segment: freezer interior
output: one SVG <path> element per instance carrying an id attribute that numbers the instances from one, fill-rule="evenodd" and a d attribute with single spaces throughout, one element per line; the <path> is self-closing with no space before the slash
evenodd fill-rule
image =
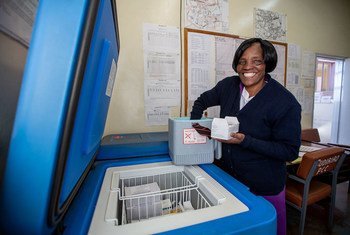
<path id="1" fill-rule="evenodd" d="M 228 191 L 202 169 L 198 166 L 177 166 L 170 162 L 161 162 L 108 168 L 104 177 L 97 203 L 89 230 L 89 234 L 137 234 L 141 233 L 146 234 L 152 234 L 200 223 L 248 211 L 248 207 Z"/>

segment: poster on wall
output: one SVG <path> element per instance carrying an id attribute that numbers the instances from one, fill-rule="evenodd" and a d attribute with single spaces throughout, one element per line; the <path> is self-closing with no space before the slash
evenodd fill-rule
<path id="1" fill-rule="evenodd" d="M 0 30 L 14 39 L 21 43 L 27 47 L 29 47 L 32 29 L 37 8 L 38 4 L 38 0 L 17 1 L 15 0 L 8 0 L 6 1 L 0 1 Z"/>
<path id="2" fill-rule="evenodd" d="M 302 76 L 307 77 L 312 77 L 312 79 L 315 75 L 316 59 L 316 55 L 314 52 L 310 51 L 304 50 L 302 54 Z"/>
<path id="3" fill-rule="evenodd" d="M 299 45 L 293 44 L 288 44 L 288 57 L 287 76 L 287 81 L 286 83 L 287 87 L 290 86 L 300 86 L 301 70 L 301 49 Z"/>
<path id="4" fill-rule="evenodd" d="M 188 28 L 198 29 L 212 31 L 227 32 L 229 27 L 229 22 L 228 18 L 229 12 L 229 7 L 228 0 L 209 0 L 205 1 L 201 0 L 185 0 L 185 27 Z"/>
<path id="5" fill-rule="evenodd" d="M 215 69 L 214 64 L 215 66 L 215 37 L 212 35 L 202 34 L 196 33 L 192 33 L 188 38 L 188 99 L 193 101 L 197 99 L 202 93 L 208 90 L 214 86 Z"/>
<path id="6" fill-rule="evenodd" d="M 180 81 L 181 77 L 180 66 L 181 68 L 180 49 L 180 32 L 178 27 L 175 27 L 145 23 L 143 26 L 143 36 L 144 80 L 144 93 L 145 117 L 147 125 L 166 125 L 169 117 L 169 110 L 171 106 L 180 106 L 181 94 L 181 85 Z"/>
<path id="7" fill-rule="evenodd" d="M 235 52 L 238 46 L 235 38 L 225 37 L 216 36 L 215 39 L 215 53 L 216 51 L 215 58 L 215 66 L 216 78 L 215 83 L 217 83 L 223 79 L 230 76 L 236 75 L 232 67 L 232 64 Z"/>
<path id="8" fill-rule="evenodd" d="M 276 12 L 260 9 L 255 8 L 254 16 L 255 30 L 255 37 L 259 37 L 268 40 L 270 40 L 282 42 L 286 42 L 287 26 L 287 17 L 285 14 L 281 14 Z"/>
<path id="9" fill-rule="evenodd" d="M 285 75 L 286 63 L 286 59 L 285 61 L 286 56 L 286 52 L 287 48 L 286 44 L 283 44 L 273 43 L 273 45 L 275 48 L 277 53 L 278 59 L 276 67 L 270 74 L 272 78 L 279 82 L 281 84 L 285 86 L 286 74 Z"/>

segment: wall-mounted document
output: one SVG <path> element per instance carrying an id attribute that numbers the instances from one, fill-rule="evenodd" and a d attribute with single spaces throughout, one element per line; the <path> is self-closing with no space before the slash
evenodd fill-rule
<path id="1" fill-rule="evenodd" d="M 167 26 L 150 24 L 144 24 L 143 31 L 144 64 L 144 92 L 145 114 L 146 121 L 148 125 L 166 125 L 169 117 L 169 106 L 176 106 L 180 105 L 181 97 L 181 91 L 180 50 L 180 33 L 179 28 Z"/>

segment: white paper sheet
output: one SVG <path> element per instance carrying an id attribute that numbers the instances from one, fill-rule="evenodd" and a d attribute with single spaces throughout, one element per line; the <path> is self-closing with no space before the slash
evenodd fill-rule
<path id="1" fill-rule="evenodd" d="M 168 120 L 170 116 L 170 111 L 169 107 L 165 106 L 145 106 L 145 112 L 146 118 L 145 116 L 146 124 L 147 126 L 162 125 L 166 125 L 168 124 Z"/>
<path id="2" fill-rule="evenodd" d="M 264 39 L 277 41 L 286 42 L 287 26 L 287 18 L 286 14 L 282 14 L 280 13 L 256 8 L 255 11 L 255 18 L 254 16 L 255 24 L 255 37 L 259 37 Z"/>
<path id="3" fill-rule="evenodd" d="M 157 25 L 145 23 L 143 27 L 143 38 L 144 60 L 144 93 L 145 117 L 147 125 L 166 125 L 169 115 L 169 106 L 176 106 L 181 104 L 181 96 L 180 45 L 180 31 L 178 27 L 174 27 L 161 25 Z"/>
<path id="4" fill-rule="evenodd" d="M 174 80 L 179 80 L 180 70 L 180 55 L 175 53 L 169 53 L 149 51 L 144 51 L 144 71 L 145 79 L 151 79 Z"/>
<path id="5" fill-rule="evenodd" d="M 179 53 L 180 47 L 180 39 L 179 28 L 177 27 L 168 26 L 145 23 L 144 22 L 143 29 L 143 46 L 144 50 L 156 51 L 161 52 L 170 52 Z"/>
<path id="6" fill-rule="evenodd" d="M 177 81 L 173 81 L 167 80 L 169 81 L 151 80 L 145 80 L 144 84 L 145 86 L 145 93 L 144 97 L 145 101 L 145 105 L 168 106 L 175 106 L 180 105 L 180 96 L 181 94 L 179 86 Z"/>
<path id="7" fill-rule="evenodd" d="M 236 49 L 236 41 L 234 38 L 222 37 L 217 36 L 216 38 L 215 36 L 216 59 L 215 61 L 216 63 L 215 69 L 216 73 L 216 83 L 229 76 L 233 76 L 235 73 L 232 67 L 232 64 L 234 56 Z"/>
<path id="8" fill-rule="evenodd" d="M 276 44 L 274 44 L 274 46 L 276 50 L 278 56 L 278 60 L 277 65 L 273 72 L 270 73 L 271 76 L 280 83 L 280 84 L 285 85 L 285 66 L 286 66 L 285 62 L 286 50 L 285 46 Z"/>
<path id="9" fill-rule="evenodd" d="M 204 1 L 194 0 L 185 0 L 185 27 L 205 30 L 216 31 L 221 31 L 223 32 L 228 31 L 229 25 L 229 18 L 228 20 L 229 12 L 229 5 L 228 0 L 208 0 Z"/>
<path id="10" fill-rule="evenodd" d="M 310 77 L 314 77 L 315 75 L 315 69 L 316 57 L 314 52 L 308 51 L 303 51 L 302 58 L 302 76 Z"/>
<path id="11" fill-rule="evenodd" d="M 189 57 L 188 60 L 188 100 L 196 100 L 199 95 L 213 87 L 215 80 L 215 37 L 211 35 L 207 35 L 194 33 L 189 33 L 188 44 Z"/>

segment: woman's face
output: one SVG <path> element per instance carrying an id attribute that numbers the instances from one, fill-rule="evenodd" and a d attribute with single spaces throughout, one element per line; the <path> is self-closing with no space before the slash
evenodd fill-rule
<path id="1" fill-rule="evenodd" d="M 248 91 L 249 87 L 257 91 L 261 89 L 264 84 L 265 69 L 266 67 L 263 56 L 263 51 L 259 43 L 253 43 L 250 47 L 245 50 L 240 59 L 237 66 L 237 71 L 241 81 Z"/>

